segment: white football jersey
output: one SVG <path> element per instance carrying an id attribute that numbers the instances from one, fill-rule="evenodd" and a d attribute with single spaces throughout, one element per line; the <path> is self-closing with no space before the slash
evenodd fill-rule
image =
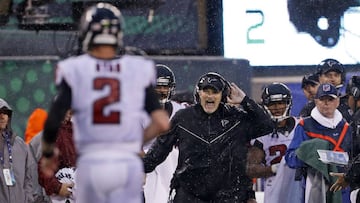
<path id="1" fill-rule="evenodd" d="M 271 133 L 251 140 L 251 145 L 255 145 L 254 144 L 256 140 L 262 143 L 264 152 L 265 152 L 265 157 L 266 165 L 269 166 L 273 164 L 275 164 L 280 163 L 283 156 L 285 156 L 286 151 L 289 145 L 293 138 L 295 128 L 299 121 L 300 120 L 294 117 L 295 121 L 295 126 L 292 131 L 286 135 L 282 134 L 284 133 L 278 132 L 278 137 L 274 135 L 273 137 Z"/>
<path id="2" fill-rule="evenodd" d="M 269 177 L 265 178 L 264 191 L 264 195 L 265 203 L 292 202 L 296 203 L 301 202 L 303 193 L 302 192 L 302 185 L 301 181 L 295 181 L 295 174 L 296 170 L 289 168 L 285 161 L 284 157 L 287 149 L 291 142 L 293 138 L 295 129 L 299 122 L 299 119 L 293 117 L 295 120 L 295 125 L 291 132 L 285 134 L 278 132 L 278 136 L 272 136 L 272 133 L 259 137 L 250 141 L 253 146 L 256 140 L 262 143 L 265 156 L 266 166 L 270 166 L 273 164 L 279 164 L 276 175 Z"/>
<path id="3" fill-rule="evenodd" d="M 56 79 L 56 83 L 60 84 L 63 79 L 70 86 L 72 93 L 72 102 L 71 107 L 74 111 L 73 119 L 75 144 L 79 153 L 88 150 L 92 151 L 91 146 L 98 146 L 102 144 L 106 148 L 119 144 L 117 149 L 133 152 L 139 152 L 141 148 L 143 137 L 143 129 L 141 125 L 141 120 L 145 110 L 145 90 L 148 86 L 156 84 L 156 72 L 154 66 L 154 62 L 139 56 L 131 56 L 125 55 L 120 58 L 109 60 L 103 60 L 92 57 L 87 54 L 69 58 L 58 63 Z"/>

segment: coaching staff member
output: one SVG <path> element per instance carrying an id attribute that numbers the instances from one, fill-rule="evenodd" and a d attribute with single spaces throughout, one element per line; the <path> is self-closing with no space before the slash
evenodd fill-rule
<path id="1" fill-rule="evenodd" d="M 178 111 L 171 121 L 171 130 L 167 133 L 158 137 L 144 158 L 145 172 L 148 173 L 154 170 L 157 165 L 164 161 L 174 145 L 178 146 L 179 152 L 178 165 L 176 170 L 172 179 L 171 187 L 172 191 L 175 191 L 175 196 L 170 195 L 170 200 L 175 203 L 183 203 L 187 202 L 198 203 L 240 203 L 245 202 L 250 199 L 251 189 L 250 179 L 246 175 L 245 169 L 246 165 L 247 144 L 251 139 L 265 134 L 271 132 L 272 127 L 271 120 L 257 104 L 252 100 L 237 86 L 233 83 L 229 84 L 220 74 L 210 72 L 200 77 L 197 83 L 195 93 L 196 104 L 187 108 Z M 238 104 L 238 107 L 226 103 Z"/>

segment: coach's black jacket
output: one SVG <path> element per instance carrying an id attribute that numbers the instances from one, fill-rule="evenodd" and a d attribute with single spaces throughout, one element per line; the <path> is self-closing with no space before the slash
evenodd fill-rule
<path id="1" fill-rule="evenodd" d="M 171 130 L 167 133 L 158 137 L 144 158 L 144 165 L 146 174 L 153 171 L 157 165 L 164 161 L 174 145 L 178 146 L 179 152 L 178 166 L 172 181 L 172 186 L 176 189 L 180 187 L 186 192 L 198 198 L 206 201 L 213 200 L 221 202 L 225 199 L 231 199 L 231 202 L 242 202 L 233 200 L 247 198 L 245 193 L 249 190 L 250 181 L 245 172 L 246 162 L 247 144 L 250 139 L 269 133 L 272 129 L 272 122 L 259 105 L 246 96 L 241 104 L 244 110 L 226 105 L 220 104 L 218 110 L 212 114 L 208 114 L 204 112 L 200 104 L 195 105 L 181 110 L 176 113 L 171 122 Z"/>

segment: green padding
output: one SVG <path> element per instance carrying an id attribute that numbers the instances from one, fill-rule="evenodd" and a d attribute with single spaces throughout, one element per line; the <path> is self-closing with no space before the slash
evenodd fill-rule
<path id="1" fill-rule="evenodd" d="M 53 96 L 55 95 L 54 80 L 54 66 L 56 61 L 41 60 L 21 61 L 10 61 L 0 61 L 0 97 L 5 99 L 14 110 L 12 125 L 13 129 L 19 136 L 23 137 L 25 130 L 28 118 L 34 109 L 39 107 L 42 108 L 47 109 Z"/>

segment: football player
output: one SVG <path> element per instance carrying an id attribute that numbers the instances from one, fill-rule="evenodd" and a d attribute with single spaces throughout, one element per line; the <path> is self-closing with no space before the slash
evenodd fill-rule
<path id="1" fill-rule="evenodd" d="M 288 167 L 285 162 L 284 156 L 288 146 L 293 138 L 295 126 L 297 125 L 299 121 L 296 117 L 290 116 L 290 112 L 292 104 L 292 96 L 289 88 L 284 83 L 272 83 L 263 89 L 262 96 L 262 106 L 272 119 L 274 123 L 273 133 L 251 140 L 251 144 L 252 146 L 248 154 L 248 160 L 247 173 L 250 177 L 257 178 L 265 178 L 264 198 L 268 203 L 291 202 L 298 203 L 302 202 L 303 194 L 301 183 L 301 181 L 295 181 L 295 174 L 296 170 Z"/>
<path id="2" fill-rule="evenodd" d="M 123 27 L 123 19 L 119 9 L 108 3 L 97 3 L 86 10 L 81 19 L 80 39 L 84 54 L 63 60 L 58 63 L 56 73 L 56 82 L 58 93 L 51 106 L 47 120 L 44 127 L 42 169 L 45 174 L 52 175 L 56 169 L 56 161 L 57 151 L 54 145 L 58 129 L 67 109 L 73 109 L 74 138 L 78 154 L 76 184 L 77 182 L 77 202 L 84 203 L 116 203 L 120 202 L 133 203 L 138 203 L 142 202 L 143 165 L 138 155 L 144 141 L 150 140 L 169 128 L 169 118 L 166 111 L 162 109 L 159 103 L 157 94 L 154 89 L 156 78 L 156 72 L 154 62 L 139 56 L 133 56 L 127 55 L 117 56 L 117 50 L 122 47 Z M 151 117 L 151 124 L 144 130 L 140 123 L 145 110 Z"/>

